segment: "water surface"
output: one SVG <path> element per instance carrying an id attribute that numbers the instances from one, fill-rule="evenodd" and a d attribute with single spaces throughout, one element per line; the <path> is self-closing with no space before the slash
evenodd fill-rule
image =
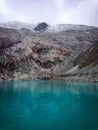
<path id="1" fill-rule="evenodd" d="M 98 84 L 92 83 L 69 83 L 62 81 L 8 81 L 4 82 L 0 82 L 0 130 L 98 130 Z"/>

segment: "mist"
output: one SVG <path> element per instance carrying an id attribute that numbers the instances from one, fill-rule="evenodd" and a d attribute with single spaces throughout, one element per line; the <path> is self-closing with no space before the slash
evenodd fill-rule
<path id="1" fill-rule="evenodd" d="M 54 24 L 82 24 L 89 25 L 98 26 L 98 22 L 97 18 L 98 12 L 98 0 L 0 0 L 0 22 L 17 21 L 32 23 L 36 23 L 43 22 L 43 21 L 48 23 L 49 24 L 53 25 Z"/>

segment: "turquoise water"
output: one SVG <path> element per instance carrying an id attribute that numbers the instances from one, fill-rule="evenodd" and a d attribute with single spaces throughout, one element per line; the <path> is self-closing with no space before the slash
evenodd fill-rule
<path id="1" fill-rule="evenodd" d="M 69 83 L 62 81 L 8 81 L 4 82 L 0 82 L 0 130 L 98 130 L 98 84 L 92 83 Z"/>

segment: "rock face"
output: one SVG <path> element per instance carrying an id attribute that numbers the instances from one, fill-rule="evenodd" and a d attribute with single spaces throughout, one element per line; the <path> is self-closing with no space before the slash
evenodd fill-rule
<path id="1" fill-rule="evenodd" d="M 7 38 L 0 38 L 0 49 L 4 49 L 9 47 L 13 45 L 15 43 L 9 40 L 11 39 Z"/>
<path id="2" fill-rule="evenodd" d="M 34 33 L 30 30 L 26 28 L 20 28 L 22 29 L 18 30 L 22 35 L 23 36 L 32 36 L 33 34 Z"/>
<path id="3" fill-rule="evenodd" d="M 93 63 L 97 63 L 98 61 L 98 41 L 97 41 L 88 48 L 84 51 L 79 54 L 79 55 L 75 60 L 73 64 L 74 64 L 74 66 L 78 64 L 81 69 L 86 67 L 87 66 L 88 66 Z"/>
<path id="4" fill-rule="evenodd" d="M 21 40 L 21 34 L 17 31 L 15 29 L 11 29 L 0 27 L 0 38 L 7 38 L 12 42 L 17 43 L 21 42 L 22 38 Z"/>
<path id="5" fill-rule="evenodd" d="M 58 76 L 61 77 L 68 77 L 64 79 L 66 79 L 69 80 L 67 79 L 74 80 L 78 80 L 82 81 L 80 80 L 87 81 L 98 81 L 98 41 L 97 41 L 91 45 L 79 54 L 75 59 L 74 61 L 73 59 L 73 66 L 67 71 L 62 75 L 62 74 Z"/>
<path id="6" fill-rule="evenodd" d="M 45 31 L 47 29 L 48 25 L 47 23 L 43 22 L 39 24 L 38 23 L 37 27 L 34 28 L 35 31 Z"/>
<path id="7" fill-rule="evenodd" d="M 19 43 L 21 44 L 16 44 L 16 45 L 9 48 L 6 48 L 0 51 L 0 67 L 1 79 L 36 79 L 51 79 L 48 77 L 51 77 L 51 71 L 55 66 L 61 62 L 63 62 L 68 55 L 70 55 L 70 51 L 67 50 L 67 49 L 60 46 L 58 47 L 51 45 L 44 45 L 40 43 L 41 44 L 37 45 L 30 43 L 30 45 L 25 45 L 25 43 Z M 24 46 L 22 46 L 22 44 L 24 45 Z"/>
<path id="8" fill-rule="evenodd" d="M 22 39 L 21 36 L 21 34 L 17 31 L 13 29 L 9 29 L 0 27 L 0 49 L 2 49 L 12 46 L 17 43 L 20 43 Z"/>
<path id="9" fill-rule="evenodd" d="M 70 55 L 69 49 L 68 51 L 67 49 L 60 46 L 57 47 L 52 45 L 47 45 L 39 44 L 41 45 L 36 45 L 32 46 L 32 49 L 31 47 L 33 55 L 32 56 L 37 65 L 38 65 L 45 69 L 52 69 L 52 67 L 57 65 L 59 63 L 63 62 L 65 60 L 66 56 Z"/>
<path id="10" fill-rule="evenodd" d="M 17 31 L 13 29 L 9 29 L 0 27 L 0 50 L 13 46 L 13 45 L 21 42 L 22 38 L 21 39 L 21 34 Z"/>
<path id="11" fill-rule="evenodd" d="M 96 28 L 90 28 L 89 26 L 89 30 L 67 30 L 56 33 L 49 32 L 45 31 L 45 32 L 41 31 L 37 32 L 33 32 L 25 28 L 17 30 L 14 29 L 0 28 L 0 80 L 12 80 L 23 79 L 21 80 L 38 79 L 46 80 L 53 79 L 63 79 L 69 81 L 67 80 L 88 81 L 97 81 L 98 79 L 98 41 L 97 43 L 98 39 L 97 33 L 98 35 L 98 29 Z"/>

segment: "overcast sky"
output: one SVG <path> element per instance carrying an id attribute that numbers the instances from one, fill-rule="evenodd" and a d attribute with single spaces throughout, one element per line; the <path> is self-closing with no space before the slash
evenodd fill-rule
<path id="1" fill-rule="evenodd" d="M 79 24 L 94 25 L 98 26 L 98 0 L 0 0 L 0 22 L 15 21 L 19 21 L 32 23 L 36 23 L 44 21 L 50 24 L 70 23 L 75 24 Z"/>

